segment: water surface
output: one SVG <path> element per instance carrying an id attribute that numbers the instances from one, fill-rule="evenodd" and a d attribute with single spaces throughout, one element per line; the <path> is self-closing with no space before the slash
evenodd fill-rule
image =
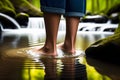
<path id="1" fill-rule="evenodd" d="M 43 30 L 42 32 L 38 30 L 34 29 L 37 31 L 34 34 L 29 32 L 22 30 L 22 33 L 18 32 L 19 33 L 13 32 L 2 32 L 0 36 L 0 80 L 67 80 L 65 79 L 74 80 L 119 80 L 119 67 L 111 64 L 101 62 L 93 59 L 89 59 L 84 56 L 82 56 L 75 58 L 69 58 L 55 59 L 45 58 L 37 59 L 29 58 L 27 54 L 25 53 L 19 52 L 19 50 L 24 49 L 29 47 L 40 46 L 38 45 L 42 46 L 44 44 L 45 38 L 45 33 Z M 85 51 L 85 50 L 89 45 L 93 43 L 97 40 L 104 38 L 111 35 L 112 34 L 102 33 L 92 33 L 78 32 L 77 37 L 76 44 L 76 48 L 80 50 Z M 57 39 L 57 44 L 63 42 L 64 40 L 65 32 L 63 31 L 59 31 L 58 40 Z"/>
<path id="2" fill-rule="evenodd" d="M 43 21 L 43 19 L 36 18 L 36 19 L 38 22 L 37 23 L 33 20 L 29 22 L 28 27 L 24 29 L 25 28 L 14 30 L 7 30 L 0 33 L 0 80 L 68 80 L 66 79 L 73 80 L 120 80 L 120 73 L 119 75 L 120 70 L 119 66 L 93 59 L 89 58 L 85 58 L 87 57 L 84 55 L 82 55 L 76 58 L 61 58 L 57 59 L 51 58 L 39 58 L 41 59 L 31 57 L 26 53 L 26 49 L 37 46 L 43 46 L 45 41 L 45 35 L 44 24 L 39 22 L 40 21 L 44 22 Z M 84 32 L 78 31 L 77 35 L 76 44 L 76 49 L 80 50 L 84 52 L 86 48 L 90 46 L 91 44 L 100 39 L 102 39 L 113 34 L 114 33 L 104 32 Z M 57 39 L 57 44 L 61 43 L 64 41 L 65 33 L 64 23 L 61 23 Z M 105 55 L 101 55 L 101 57 L 103 56 Z"/>

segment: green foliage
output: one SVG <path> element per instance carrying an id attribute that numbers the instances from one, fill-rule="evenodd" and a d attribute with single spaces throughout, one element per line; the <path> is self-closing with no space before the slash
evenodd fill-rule
<path id="1" fill-rule="evenodd" d="M 20 11 L 25 12 L 30 14 L 28 15 L 33 15 L 33 12 L 37 14 L 34 15 L 39 15 L 39 13 L 42 17 L 42 13 L 40 13 L 40 0 L 0 0 L 0 12 L 5 12 L 3 13 L 10 12 L 11 12 L 15 14 L 17 12 L 15 11 L 22 12 Z M 118 3 L 120 3 L 120 0 L 87 0 L 86 11 L 91 12 L 93 14 L 105 13 L 105 15 L 110 8 Z"/>
<path id="2" fill-rule="evenodd" d="M 40 8 L 40 0 L 30 0 L 29 2 L 37 8 L 41 9 Z"/>
<path id="3" fill-rule="evenodd" d="M 30 16 L 43 16 L 42 11 L 41 13 L 40 9 L 36 8 L 36 7 L 26 0 L 10 0 L 15 8 L 16 12 L 18 13 L 22 12 L 26 13 Z"/>
<path id="4" fill-rule="evenodd" d="M 0 0 L 0 12 L 5 13 L 11 13 L 15 14 L 15 9 L 11 2 L 8 0 Z"/>
<path id="5" fill-rule="evenodd" d="M 120 0 L 86 0 L 87 4 L 86 2 L 87 6 L 86 4 L 86 9 L 87 11 L 92 13 L 93 14 L 106 13 L 106 11 L 107 11 L 114 5 L 116 5 L 116 3 L 120 3 Z M 29 2 L 35 6 L 35 7 L 40 8 L 40 0 L 28 0 Z"/>
<path id="6" fill-rule="evenodd" d="M 116 5 L 116 3 L 120 3 L 120 0 L 87 0 L 86 10 L 94 14 L 97 13 L 106 13 L 106 11 L 107 11 L 114 5 Z"/>

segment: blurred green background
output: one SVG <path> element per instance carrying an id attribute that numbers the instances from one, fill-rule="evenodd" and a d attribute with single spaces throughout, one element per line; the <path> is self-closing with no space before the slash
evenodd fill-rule
<path id="1" fill-rule="evenodd" d="M 94 14 L 100 13 L 104 13 L 113 6 L 120 3 L 120 0 L 86 0 L 87 3 L 85 4 L 87 4 L 86 7 L 87 12 L 90 12 Z M 35 6 L 35 7 L 40 8 L 40 0 L 28 0 L 29 2 Z M 61 1 L 62 1 L 63 0 L 61 0 Z"/>

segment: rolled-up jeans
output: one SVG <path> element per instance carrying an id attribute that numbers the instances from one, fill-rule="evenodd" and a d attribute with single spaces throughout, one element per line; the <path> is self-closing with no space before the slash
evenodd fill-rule
<path id="1" fill-rule="evenodd" d="M 63 14 L 64 16 L 68 16 L 81 17 L 85 15 L 86 9 L 86 0 L 40 0 L 41 6 L 41 11 L 44 12 L 55 13 L 59 14 Z"/>

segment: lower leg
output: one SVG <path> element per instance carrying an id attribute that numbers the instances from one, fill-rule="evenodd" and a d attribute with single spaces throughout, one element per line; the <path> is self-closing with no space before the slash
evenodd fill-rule
<path id="1" fill-rule="evenodd" d="M 46 32 L 46 38 L 45 45 L 41 48 L 37 48 L 39 49 L 35 50 L 36 52 L 41 53 L 47 55 L 57 55 L 56 46 L 56 42 L 57 38 L 58 28 L 60 20 L 61 15 L 52 13 L 44 13 L 44 17 Z"/>
<path id="2" fill-rule="evenodd" d="M 75 44 L 77 31 L 80 20 L 80 18 L 78 17 L 66 17 L 66 35 L 64 43 L 61 47 L 64 51 L 74 54 L 72 53 L 75 53 Z"/>

